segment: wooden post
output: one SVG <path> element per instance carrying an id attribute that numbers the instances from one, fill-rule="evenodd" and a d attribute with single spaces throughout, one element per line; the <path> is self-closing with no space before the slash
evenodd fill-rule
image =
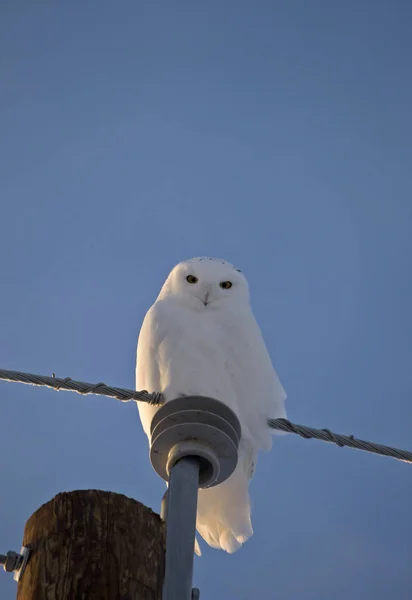
<path id="1" fill-rule="evenodd" d="M 38 509 L 27 521 L 22 544 L 30 548 L 31 554 L 25 571 L 18 585 L 17 600 L 161 600 L 164 570 L 165 528 L 159 516 L 138 502 L 123 495 L 95 490 L 86 490 L 59 494 L 49 502 Z"/>

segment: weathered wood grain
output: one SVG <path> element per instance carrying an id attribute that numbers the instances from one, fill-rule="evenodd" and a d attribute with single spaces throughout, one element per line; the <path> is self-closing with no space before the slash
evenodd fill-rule
<path id="1" fill-rule="evenodd" d="M 138 502 L 123 495 L 95 490 L 85 490 L 59 494 L 49 502 L 38 509 L 27 521 L 22 544 L 31 548 L 31 555 L 26 569 L 18 586 L 17 600 L 161 600 L 163 582 L 165 537 L 164 525 L 159 516 Z"/>

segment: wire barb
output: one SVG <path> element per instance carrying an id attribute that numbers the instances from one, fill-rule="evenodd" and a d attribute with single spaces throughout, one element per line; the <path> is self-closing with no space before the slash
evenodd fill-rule
<path id="1" fill-rule="evenodd" d="M 82 395 L 95 394 L 115 398 L 123 402 L 136 401 L 142 401 L 154 405 L 164 404 L 164 398 L 162 394 L 157 392 L 149 393 L 145 391 L 135 391 L 127 389 L 111 387 L 103 383 L 92 384 L 73 380 L 69 377 L 61 379 L 54 376 L 50 377 L 0 369 L 0 380 L 48 387 L 57 390 L 74 391 Z M 412 463 L 412 452 L 358 439 L 352 435 L 348 436 L 334 433 L 328 429 L 319 429 L 295 424 L 285 418 L 267 420 L 269 427 L 298 435 L 306 439 L 314 438 L 323 441 L 334 443 L 340 447 L 349 447 L 393 458 L 408 463 Z"/>

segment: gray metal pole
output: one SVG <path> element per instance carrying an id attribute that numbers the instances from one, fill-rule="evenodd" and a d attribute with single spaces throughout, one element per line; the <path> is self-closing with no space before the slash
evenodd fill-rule
<path id="1" fill-rule="evenodd" d="M 151 441 L 150 458 L 155 471 L 169 483 L 169 489 L 162 502 L 162 518 L 166 520 L 166 538 L 165 577 L 163 589 L 163 600 L 199 600 L 199 590 L 192 587 L 193 567 L 198 489 L 212 487 L 226 480 L 235 470 L 238 459 L 238 448 L 241 437 L 241 427 L 238 419 L 231 409 L 223 403 L 215 399 L 201 396 L 185 396 L 166 402 L 154 415 L 151 425 Z"/>
<path id="2" fill-rule="evenodd" d="M 192 600 L 192 583 L 197 504 L 199 481 L 199 463 L 197 459 L 189 456 L 181 459 L 173 466 L 170 473 L 167 503 L 166 538 L 165 575 L 163 593 L 163 600 Z"/>

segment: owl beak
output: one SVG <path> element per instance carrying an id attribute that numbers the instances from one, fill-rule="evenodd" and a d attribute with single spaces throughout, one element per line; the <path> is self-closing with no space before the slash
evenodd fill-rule
<path id="1" fill-rule="evenodd" d="M 206 307 L 211 301 L 212 291 L 212 287 L 210 284 L 206 283 L 202 285 L 201 289 L 199 289 L 199 293 L 198 297 Z"/>

